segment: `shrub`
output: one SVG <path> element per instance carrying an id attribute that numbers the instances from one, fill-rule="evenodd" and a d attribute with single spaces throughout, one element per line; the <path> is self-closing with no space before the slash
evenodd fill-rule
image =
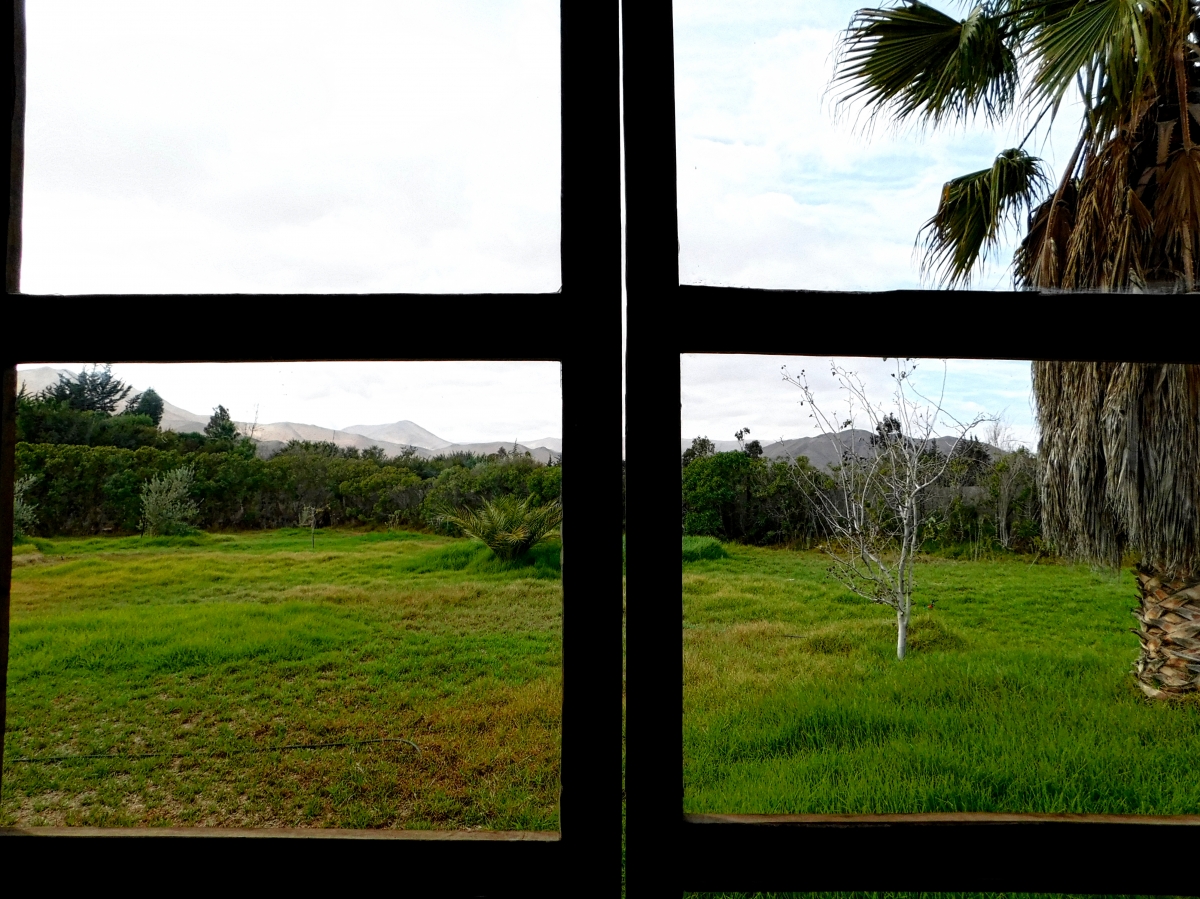
<path id="1" fill-rule="evenodd" d="M 14 485 L 13 527 L 13 534 L 14 540 L 26 537 L 28 533 L 37 523 L 36 504 L 25 501 L 25 494 L 36 482 L 37 476 L 29 475 L 17 479 Z"/>
<path id="2" fill-rule="evenodd" d="M 198 514 L 197 504 L 189 498 L 189 494 L 194 478 L 192 468 L 188 466 L 177 468 L 164 474 L 154 476 L 142 489 L 142 519 L 145 530 L 155 536 L 182 536 L 196 531 L 191 523 Z"/>
<path id="3" fill-rule="evenodd" d="M 728 554 L 719 541 L 712 537 L 702 536 L 704 537 L 682 537 L 682 551 L 683 561 L 714 560 L 728 558 Z"/>
<path id="4" fill-rule="evenodd" d="M 440 520 L 455 525 L 465 534 L 480 540 L 501 559 L 510 560 L 522 555 L 551 532 L 562 521 L 562 509 L 556 502 L 532 507 L 529 497 L 519 499 L 513 496 L 502 496 L 492 501 L 486 501 L 480 510 L 460 509 L 456 511 L 445 510 L 438 516 Z"/>

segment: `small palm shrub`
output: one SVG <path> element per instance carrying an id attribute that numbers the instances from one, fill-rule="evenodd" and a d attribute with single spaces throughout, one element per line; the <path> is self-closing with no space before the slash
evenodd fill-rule
<path id="1" fill-rule="evenodd" d="M 142 487 L 141 498 L 144 530 L 154 536 L 180 536 L 194 533 L 195 529 L 191 523 L 198 513 L 198 506 L 189 496 L 194 477 L 191 467 L 181 467 L 162 474 L 156 475 Z"/>
<path id="2" fill-rule="evenodd" d="M 25 501 L 25 494 L 37 480 L 37 475 L 28 475 L 16 480 L 14 485 L 13 528 L 14 541 L 26 537 L 28 533 L 37 523 L 36 504 Z"/>
<path id="3" fill-rule="evenodd" d="M 503 496 L 491 501 L 485 501 L 484 506 L 477 510 L 464 509 L 444 510 L 437 516 L 439 520 L 456 525 L 462 532 L 483 542 L 501 559 L 510 560 L 521 556 L 550 533 L 562 521 L 562 510 L 558 503 L 530 507 L 530 498 L 520 499 L 514 496 Z"/>

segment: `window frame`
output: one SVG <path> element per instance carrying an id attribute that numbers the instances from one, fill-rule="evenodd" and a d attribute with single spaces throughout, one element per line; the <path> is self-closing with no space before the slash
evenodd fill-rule
<path id="1" fill-rule="evenodd" d="M 652 387 L 629 406 L 629 433 L 652 434 L 677 413 L 675 387 L 680 353 L 892 356 L 1200 362 L 1196 341 L 1139 341 L 1127 328 L 1092 329 L 1106 306 L 1129 298 L 1111 295 L 1053 295 L 1006 292 L 936 291 L 841 292 L 813 290 L 766 290 L 681 285 L 679 277 L 672 5 L 669 0 L 641 3 L 623 2 L 624 84 L 638 86 L 624 97 L 629 383 Z M 662 711 L 683 706 L 669 671 L 651 666 L 663 646 L 680 646 L 678 673 L 682 674 L 682 645 L 677 643 L 680 606 L 663 602 L 640 607 L 640 625 L 631 633 L 629 672 L 646 697 L 630 718 L 638 747 L 635 779 L 641 813 L 628 825 L 630 842 L 649 842 L 651 821 L 659 858 L 634 876 L 652 893 L 673 890 L 874 890 L 1196 894 L 1194 875 L 1157 868 L 1151 876 L 1129 861 L 1135 841 L 1192 843 L 1200 833 L 1200 815 L 1174 817 L 993 815 L 791 816 L 683 815 L 679 719 Z M 645 512 L 630 525 L 633 596 L 680 596 L 677 568 L 663 564 L 661 527 L 638 532 L 649 523 Z M 660 520 L 675 520 L 682 498 L 680 486 L 635 465 L 631 493 Z M 1200 321 L 1192 299 L 1154 296 L 1164 321 Z M 1075 846 L 1088 847 L 1082 858 L 1070 854 Z"/>
<path id="2" fill-rule="evenodd" d="M 0 457 L 0 562 L 11 567 L 12 503 L 14 469 L 16 364 L 99 358 L 103 362 L 380 360 L 393 358 L 397 329 L 417 325 L 422 348 L 402 359 L 555 360 L 562 362 L 563 438 L 572 444 L 573 465 L 598 475 L 568 480 L 564 503 L 589 512 L 573 522 L 572 571 L 613 571 L 609 577 L 567 575 L 564 563 L 563 678 L 559 837 L 548 841 L 534 833 L 504 839 L 485 832 L 263 830 L 208 828 L 173 830 L 66 828 L 5 829 L 0 838 L 26 855 L 102 852 L 106 866 L 160 857 L 195 866 L 211 855 L 226 860 L 247 846 L 266 871 L 294 871 L 308 883 L 315 867 L 392 877 L 409 887 L 434 883 L 440 895 L 560 895 L 564 886 L 596 882 L 594 871 L 608 871 L 615 889 L 618 877 L 608 849 L 620 823 L 616 800 L 620 784 L 615 755 L 610 769 L 590 762 L 595 748 L 615 739 L 621 716 L 615 687 L 620 681 L 620 622 L 604 611 L 611 603 L 592 593 L 620 594 L 619 574 L 604 546 L 618 519 L 616 459 L 621 452 L 615 354 L 596 356 L 594 344 L 620 340 L 620 174 L 618 141 L 595 145 L 597 119 L 619 130 L 617 12 L 560 2 L 561 116 L 561 288 L 554 294 L 475 294 L 38 296 L 19 293 L 24 125 L 24 0 L 7 0 L 3 43 L 11 130 L 7 136 L 10 164 L 6 331 L 0 365 L 3 381 Z M 325 326 L 288 330 L 289 310 L 328 308 L 331 300 L 355 310 L 351 333 L 342 338 Z M 192 335 L 164 346 L 155 326 L 172 309 L 197 316 Z M 6 577 L 0 619 L 0 716 L 6 699 L 10 582 Z M 613 423 L 612 434 L 596 435 L 595 421 Z M 426 315 L 450 324 L 441 333 L 429 327 Z M 215 327 L 233 310 L 237 323 L 226 321 L 225 338 Z M 369 327 L 366 316 L 384 319 L 386 327 Z"/>

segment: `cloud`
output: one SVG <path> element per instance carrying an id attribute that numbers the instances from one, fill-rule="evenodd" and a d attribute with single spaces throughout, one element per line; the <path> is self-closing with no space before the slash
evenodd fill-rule
<path id="1" fill-rule="evenodd" d="M 779 439 L 811 436 L 822 432 L 796 385 L 785 382 L 780 368 L 785 365 L 794 378 L 803 373 L 816 395 L 817 404 L 830 420 L 839 423 L 854 416 L 858 427 L 866 426 L 866 417 L 852 413 L 847 394 L 830 373 L 831 360 L 860 376 L 867 398 L 884 413 L 894 410 L 896 361 L 873 358 L 843 357 L 683 354 L 681 358 L 681 437 L 703 436 L 728 441 L 739 428 L 750 426 L 752 435 L 766 443 Z M 943 433 L 950 433 L 954 419 L 966 422 L 978 414 L 997 415 L 1002 412 L 1016 442 L 1035 447 L 1037 436 L 1031 405 L 1030 363 L 1019 360 L 946 360 L 917 360 L 912 385 L 927 398 L 926 406 L 940 403 L 945 411 Z"/>
<path id="2" fill-rule="evenodd" d="M 830 91 L 838 36 L 861 3 L 838 0 L 792 5 L 764 2 L 733 5 L 684 0 L 675 3 L 675 50 L 680 274 L 684 283 L 771 288 L 878 290 L 922 287 L 914 246 L 921 228 L 935 212 L 943 184 L 951 178 L 990 166 L 998 152 L 1021 142 L 1027 122 L 996 129 L 973 125 L 924 134 L 913 128 L 895 129 L 882 119 L 873 124 L 855 108 L 839 109 L 836 91 Z M 1010 234 L 974 286 L 987 289 L 1011 289 L 1006 269 L 1017 237 Z M 1065 108 L 1045 149 L 1052 176 L 1059 153 L 1065 158 L 1073 147 L 1077 121 Z"/>
<path id="3" fill-rule="evenodd" d="M 560 285 L 560 116 L 558 7 L 552 2 L 346 3 L 332 17 L 321 4 L 294 1 L 256 4 L 217 2 L 192 7 L 146 2 L 110 7 L 82 2 L 34 5 L 30 10 L 23 289 L 28 292 L 432 291 L 556 291 Z"/>

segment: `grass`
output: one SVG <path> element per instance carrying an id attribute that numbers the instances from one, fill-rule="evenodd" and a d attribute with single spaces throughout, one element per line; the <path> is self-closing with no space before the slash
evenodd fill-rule
<path id="1" fill-rule="evenodd" d="M 683 537 L 682 556 L 684 562 L 692 562 L 706 560 L 715 560 L 728 558 L 728 555 L 719 541 L 712 537 Z"/>
<path id="2" fill-rule="evenodd" d="M 1015 559 L 988 561 L 922 560 L 916 569 L 918 607 L 910 628 L 909 658 L 895 659 L 895 625 L 892 610 L 857 599 L 827 577 L 820 554 L 728 545 L 726 559 L 683 563 L 685 812 L 694 813 L 901 813 L 955 811 L 1074 813 L 1195 814 L 1200 808 L 1200 779 L 1181 775 L 1178 758 L 1190 758 L 1200 741 L 1200 702 L 1149 703 L 1136 688 L 1129 671 L 1138 651 L 1130 611 L 1137 597 L 1131 574 Z"/>
<path id="3" fill-rule="evenodd" d="M 36 539 L 17 547 L 14 561 L 6 745 L 0 824 L 12 825 L 179 826 L 191 825 L 443 829 L 556 830 L 561 696 L 561 589 L 557 543 L 542 544 L 521 560 L 503 563 L 476 542 L 411 533 L 319 531 L 314 552 L 306 528 L 279 531 L 166 538 Z M 277 749 L 296 744 L 382 739 L 406 740 L 347 747 Z M 16 761 L 21 757 L 113 755 L 47 764 Z"/>

